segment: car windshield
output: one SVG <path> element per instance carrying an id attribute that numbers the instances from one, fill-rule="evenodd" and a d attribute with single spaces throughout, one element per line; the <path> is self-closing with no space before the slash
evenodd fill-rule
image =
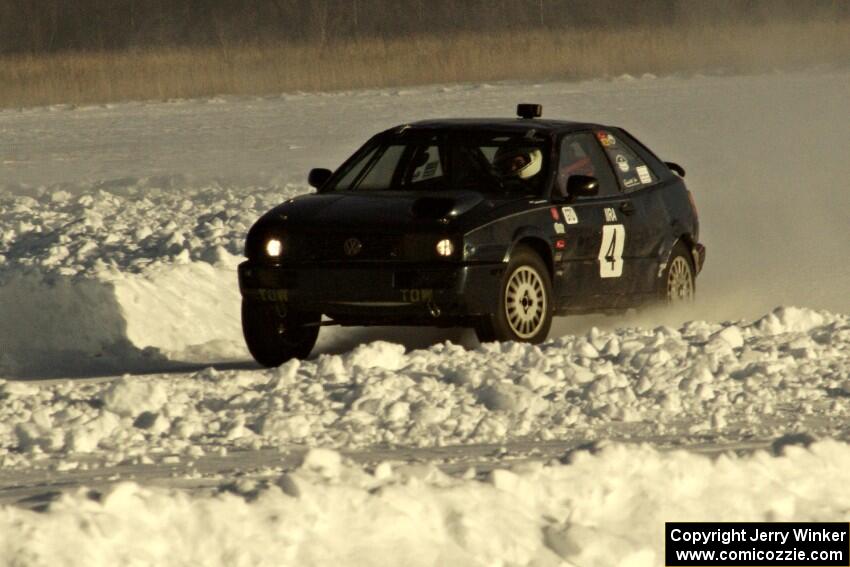
<path id="1" fill-rule="evenodd" d="M 337 171 L 326 189 L 332 191 L 383 191 L 392 190 L 435 191 L 455 189 L 468 189 L 477 191 L 540 195 L 548 169 L 548 142 L 533 133 L 455 132 L 429 132 L 408 131 L 379 137 L 362 148 Z"/>

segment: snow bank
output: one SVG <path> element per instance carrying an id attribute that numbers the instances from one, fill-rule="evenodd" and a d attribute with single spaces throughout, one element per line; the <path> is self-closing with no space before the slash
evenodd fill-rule
<path id="1" fill-rule="evenodd" d="M 193 187 L 190 180 L 178 176 L 165 178 L 130 178 L 98 183 L 60 184 L 41 188 L 32 195 L 0 193 L 0 275 L 31 270 L 44 275 L 101 277 L 104 273 L 141 273 L 153 265 L 179 265 L 201 261 L 214 264 L 231 255 L 241 255 L 246 232 L 259 215 L 292 195 L 307 191 L 305 186 L 289 186 L 270 188 L 213 184 Z"/>
<path id="2" fill-rule="evenodd" d="M 761 452 L 741 458 L 729 453 L 713 459 L 685 452 L 660 453 L 650 447 L 613 445 L 569 455 L 566 465 L 529 463 L 507 470 L 495 470 L 480 479 L 448 477 L 432 466 L 398 466 L 385 462 L 369 471 L 341 464 L 340 455 L 327 451 L 309 451 L 301 468 L 280 477 L 241 481 L 212 496 L 119 483 L 100 493 L 82 489 L 51 504 L 43 514 L 12 507 L 0 508 L 0 555 L 6 564 L 23 565 L 283 565 L 537 565 L 656 566 L 662 563 L 664 521 L 844 521 L 850 504 L 850 493 L 846 489 L 850 446 L 829 440 L 806 447 L 787 447 L 780 457 Z"/>
<path id="3" fill-rule="evenodd" d="M 4 347 L 0 356 L 0 370 L 12 374 L 69 370 L 94 364 L 128 370 L 141 358 L 192 357 L 185 352 L 214 342 L 216 356 L 244 356 L 239 321 L 239 294 L 235 272 L 248 228 L 261 213 L 304 188 L 288 187 L 266 190 L 215 186 L 174 189 L 183 179 L 126 179 L 108 185 L 45 188 L 33 195 L 0 194 L 0 343 Z"/>
<path id="4" fill-rule="evenodd" d="M 805 309 L 779 308 L 754 322 L 688 323 L 680 328 L 624 329 L 608 332 L 593 329 L 583 335 L 561 337 L 539 346 L 513 343 L 492 343 L 470 350 L 448 343 L 406 353 L 403 346 L 381 342 L 363 345 L 344 355 L 321 355 L 310 361 L 293 360 L 274 370 L 204 370 L 193 374 L 132 377 L 97 383 L 62 382 L 44 385 L 9 382 L 0 385 L 0 465 L 23 466 L 45 453 L 64 460 L 86 452 L 119 463 L 175 455 L 196 455 L 225 448 L 285 448 L 293 444 L 345 448 L 381 444 L 429 447 L 465 443 L 500 443 L 512 440 L 593 439 L 598 438 L 645 439 L 669 436 L 682 440 L 761 439 L 799 430 L 827 436 L 841 430 L 850 414 L 850 317 Z"/>

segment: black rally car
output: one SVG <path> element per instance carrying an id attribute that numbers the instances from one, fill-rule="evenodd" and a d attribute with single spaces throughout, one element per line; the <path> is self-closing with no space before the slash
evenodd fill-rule
<path id="1" fill-rule="evenodd" d="M 376 135 L 335 171 L 313 169 L 308 180 L 318 193 L 293 198 L 266 213 L 249 231 L 245 250 L 248 260 L 239 266 L 243 331 L 250 352 L 261 365 L 275 366 L 293 357 L 308 357 L 322 324 L 472 326 L 482 341 L 505 340 L 540 342 L 546 338 L 553 315 L 599 311 L 618 311 L 653 300 L 674 301 L 691 299 L 706 252 L 699 240 L 697 213 L 679 165 L 663 162 L 626 131 L 612 126 L 540 119 L 540 105 L 518 105 L 519 119 L 470 119 L 432 120 L 399 126 Z"/>

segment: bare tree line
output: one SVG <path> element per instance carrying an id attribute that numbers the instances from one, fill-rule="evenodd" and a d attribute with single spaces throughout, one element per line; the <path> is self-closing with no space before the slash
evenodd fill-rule
<path id="1" fill-rule="evenodd" d="M 850 20 L 850 0 L 625 0 L 0 0 L 0 53 L 45 53 L 65 51 L 108 51 L 170 46 L 221 46 L 279 42 L 323 45 L 358 38 L 392 39 L 410 35 L 438 35 L 465 32 L 506 32 L 533 29 L 613 29 L 640 26 L 662 27 L 733 22 L 757 24 L 768 21 Z"/>

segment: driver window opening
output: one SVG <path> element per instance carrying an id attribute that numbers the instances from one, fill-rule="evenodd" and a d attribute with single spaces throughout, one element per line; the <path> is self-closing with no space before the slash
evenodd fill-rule
<path id="1" fill-rule="evenodd" d="M 584 132 L 575 134 L 569 134 L 563 138 L 560 146 L 558 167 L 555 190 L 562 197 L 567 196 L 567 187 L 570 177 L 577 175 L 587 176 L 596 178 L 599 184 L 599 196 L 618 194 L 617 183 L 604 155 L 591 134 Z"/>

